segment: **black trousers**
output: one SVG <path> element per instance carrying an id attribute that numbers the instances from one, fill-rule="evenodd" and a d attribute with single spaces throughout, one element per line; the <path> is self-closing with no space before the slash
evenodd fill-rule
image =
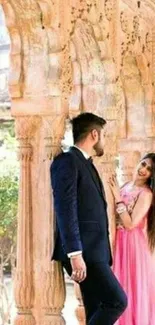
<path id="1" fill-rule="evenodd" d="M 126 295 L 112 271 L 109 265 L 102 262 L 87 264 L 87 276 L 85 280 L 79 284 L 81 290 L 86 316 L 86 325 L 113 325 L 116 321 L 121 315 L 127 307 L 127 299 Z M 69 261 L 62 264 L 70 276 L 72 272 L 71 266 Z"/>

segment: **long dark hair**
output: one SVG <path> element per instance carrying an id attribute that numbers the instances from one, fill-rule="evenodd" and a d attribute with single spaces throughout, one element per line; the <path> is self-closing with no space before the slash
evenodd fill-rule
<path id="1" fill-rule="evenodd" d="M 142 160 L 146 159 L 150 159 L 152 164 L 152 170 L 151 177 L 149 178 L 147 183 L 151 190 L 153 195 L 152 202 L 151 206 L 149 210 L 147 224 L 147 231 L 149 244 L 151 251 L 154 251 L 155 247 L 155 153 L 149 153 L 145 155 Z"/>

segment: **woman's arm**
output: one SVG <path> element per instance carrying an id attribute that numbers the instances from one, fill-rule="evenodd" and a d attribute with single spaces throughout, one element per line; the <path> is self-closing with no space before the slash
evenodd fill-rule
<path id="1" fill-rule="evenodd" d="M 131 214 L 128 212 L 127 207 L 122 201 L 122 200 L 119 187 L 117 182 L 116 179 L 112 178 L 109 181 L 110 187 L 115 199 L 116 205 L 116 210 L 119 215 L 120 219 L 122 220 L 123 226 L 127 229 L 132 229 L 137 226 L 146 214 L 148 211 L 151 205 L 152 201 L 152 195 L 151 191 L 144 191 L 140 194 Z"/>
<path id="2" fill-rule="evenodd" d="M 150 192 L 142 192 L 139 196 L 131 215 L 128 212 L 126 207 L 126 211 L 123 212 L 119 214 L 125 228 L 130 230 L 136 227 L 141 221 L 144 217 L 148 211 L 151 205 L 152 199 L 152 193 Z"/>

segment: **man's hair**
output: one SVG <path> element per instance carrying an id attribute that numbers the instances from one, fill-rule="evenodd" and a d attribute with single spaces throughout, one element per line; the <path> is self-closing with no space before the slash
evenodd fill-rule
<path id="1" fill-rule="evenodd" d="M 73 135 L 74 143 L 76 143 L 86 138 L 89 133 L 94 129 L 101 130 L 106 123 L 106 121 L 102 118 L 94 114 L 87 112 L 86 113 L 82 113 L 76 117 L 71 120 Z"/>

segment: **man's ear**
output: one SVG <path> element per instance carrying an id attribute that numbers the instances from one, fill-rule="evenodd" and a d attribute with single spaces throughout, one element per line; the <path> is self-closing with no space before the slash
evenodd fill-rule
<path id="1" fill-rule="evenodd" d="M 99 135 L 97 130 L 95 129 L 94 128 L 91 132 L 92 139 L 95 141 L 98 141 Z"/>

